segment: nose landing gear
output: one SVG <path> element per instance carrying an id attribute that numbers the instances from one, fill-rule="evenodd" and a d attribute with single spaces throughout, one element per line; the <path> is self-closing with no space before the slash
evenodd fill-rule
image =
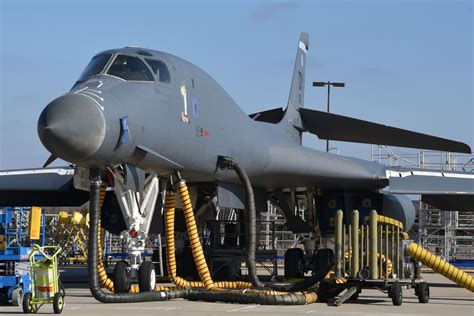
<path id="1" fill-rule="evenodd" d="M 155 209 L 155 205 L 159 194 L 159 182 L 156 174 L 150 174 L 145 178 L 144 173 L 136 173 L 143 175 L 143 186 L 139 185 L 134 186 L 127 183 L 125 174 L 124 176 L 117 170 L 111 170 L 114 182 L 114 190 L 127 228 L 119 236 L 124 242 L 129 260 L 117 262 L 114 272 L 114 289 L 116 293 L 129 293 L 132 283 L 138 283 L 140 292 L 154 291 L 156 282 L 155 265 L 149 261 L 145 261 L 142 255 L 145 249 L 145 244 L 148 234 Z"/>

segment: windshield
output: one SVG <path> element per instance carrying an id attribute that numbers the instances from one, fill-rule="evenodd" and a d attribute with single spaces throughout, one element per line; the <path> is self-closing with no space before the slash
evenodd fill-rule
<path id="1" fill-rule="evenodd" d="M 149 59 L 146 58 L 145 60 L 155 73 L 159 81 L 162 82 L 170 83 L 170 74 L 166 64 L 159 60 Z"/>
<path id="2" fill-rule="evenodd" d="M 113 63 L 108 70 L 107 74 L 119 77 L 125 80 L 138 81 L 154 81 L 154 78 L 151 72 L 140 58 L 131 56 L 122 55 L 118 55 L 115 59 Z"/>
<path id="3" fill-rule="evenodd" d="M 92 76 L 100 73 L 104 68 L 111 56 L 111 54 L 103 54 L 105 55 L 100 55 L 94 56 L 83 72 L 78 80 L 78 82 L 82 82 L 88 78 Z"/>

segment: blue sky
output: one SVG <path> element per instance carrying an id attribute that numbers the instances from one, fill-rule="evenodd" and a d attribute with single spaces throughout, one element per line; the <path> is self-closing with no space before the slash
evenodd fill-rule
<path id="1" fill-rule="evenodd" d="M 331 109 L 337 113 L 463 141 L 474 147 L 473 58 L 473 1 L 294 1 L 288 2 L 266 1 L 16 1 L 0 0 L 0 57 L 0 169 L 40 167 L 49 155 L 36 136 L 37 117 L 48 102 L 68 91 L 93 55 L 105 49 L 134 45 L 165 51 L 180 56 L 203 68 L 220 83 L 244 110 L 249 113 L 286 105 L 299 32 L 304 31 L 310 33 L 310 39 L 305 102 L 307 108 L 324 109 L 326 102 L 325 89 L 311 87 L 312 80 L 346 81 L 347 88 L 332 90 Z M 370 146 L 333 142 L 339 153 L 369 159 Z M 325 142 L 308 135 L 303 142 L 308 146 L 323 150 Z"/>

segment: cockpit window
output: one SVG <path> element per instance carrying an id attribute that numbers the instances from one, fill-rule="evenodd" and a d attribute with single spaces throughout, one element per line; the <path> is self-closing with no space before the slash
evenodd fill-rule
<path id="1" fill-rule="evenodd" d="M 168 68 L 165 63 L 159 60 L 150 59 L 146 58 L 145 60 L 155 73 L 157 77 L 160 82 L 170 83 L 170 74 Z"/>
<path id="2" fill-rule="evenodd" d="M 122 55 L 118 55 L 108 70 L 107 74 L 119 77 L 125 80 L 134 81 L 153 81 L 154 79 L 153 75 L 144 63 L 137 57 Z"/>
<path id="3" fill-rule="evenodd" d="M 83 72 L 78 80 L 78 82 L 82 82 L 86 80 L 88 78 L 92 76 L 100 73 L 104 68 L 111 56 L 111 54 L 105 54 L 101 55 L 98 55 L 93 57 Z"/>

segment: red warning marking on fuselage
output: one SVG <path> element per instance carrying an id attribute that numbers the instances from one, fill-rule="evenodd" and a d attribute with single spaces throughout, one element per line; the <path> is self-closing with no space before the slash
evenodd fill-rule
<path id="1" fill-rule="evenodd" d="M 204 137 L 208 137 L 209 135 L 209 131 L 206 129 L 201 128 L 200 131 L 200 136 Z"/>

